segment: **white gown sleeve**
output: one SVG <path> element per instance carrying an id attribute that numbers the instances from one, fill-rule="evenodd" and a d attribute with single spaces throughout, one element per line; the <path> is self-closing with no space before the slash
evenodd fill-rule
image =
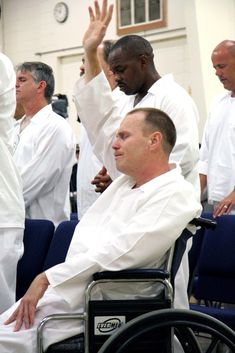
<path id="1" fill-rule="evenodd" d="M 208 125 L 208 120 L 207 120 L 205 125 L 203 135 L 202 142 L 200 150 L 200 156 L 198 168 L 200 174 L 207 175 L 208 167 L 208 155 L 209 151 L 208 146 L 208 136 L 209 130 Z"/>
<path id="2" fill-rule="evenodd" d="M 112 179 L 115 179 L 119 174 L 116 168 L 114 157 L 113 158 L 112 144 L 114 140 L 115 134 L 120 125 L 122 118 L 118 113 L 119 108 L 118 103 L 114 98 L 108 82 L 103 72 L 102 72 L 86 85 L 85 86 L 82 78 L 76 83 L 74 91 L 74 98 L 78 114 L 86 130 L 93 148 L 93 151 L 102 164 L 103 163 Z"/>
<path id="3" fill-rule="evenodd" d="M 4 54 L 0 53 L 0 137 L 4 142 L 8 144 L 9 138 L 9 132 L 13 125 L 13 119 L 15 111 L 16 105 L 15 93 L 13 94 L 11 93 L 15 92 L 15 81 L 16 83 L 15 73 L 12 64 L 8 58 Z"/>

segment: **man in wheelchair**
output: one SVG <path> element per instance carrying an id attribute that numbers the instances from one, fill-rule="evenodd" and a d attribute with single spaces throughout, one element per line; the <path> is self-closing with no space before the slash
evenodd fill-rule
<path id="1" fill-rule="evenodd" d="M 5 353 L 14 351 L 18 353 L 36 352 L 36 330 L 39 323 L 45 316 L 56 313 L 67 313 L 82 312 L 84 308 L 84 292 L 94 273 L 106 270 L 115 271 L 131 268 L 158 268 L 164 265 L 167 252 L 190 221 L 201 214 L 201 206 L 198 202 L 192 185 L 185 181 L 178 167 L 169 164 L 168 159 L 176 139 L 176 132 L 173 122 L 164 112 L 151 108 L 139 108 L 128 113 L 118 129 L 115 140 L 112 145 L 117 169 L 123 174 L 114 181 L 89 210 L 77 226 L 66 258 L 65 262 L 51 268 L 36 277 L 23 298 L 7 311 L 1 315 L 0 336 L 0 351 Z M 59 322 L 47 327 L 45 347 L 83 331 L 82 324 L 73 321 L 67 322 Z M 181 290 L 183 295 L 187 289 L 182 282 Z"/>

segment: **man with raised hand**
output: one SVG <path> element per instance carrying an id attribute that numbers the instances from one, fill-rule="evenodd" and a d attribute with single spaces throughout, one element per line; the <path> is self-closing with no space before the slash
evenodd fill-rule
<path id="1" fill-rule="evenodd" d="M 79 116 L 86 129 L 94 151 L 103 163 L 112 179 L 116 178 L 120 173 L 115 167 L 115 160 L 110 152 L 115 133 L 124 116 L 133 108 L 146 107 L 152 107 L 160 109 L 169 115 L 175 124 L 177 135 L 176 143 L 170 156 L 170 161 L 178 163 L 186 180 L 190 181 L 197 192 L 199 201 L 200 195 L 199 177 L 197 166 L 199 155 L 198 132 L 198 113 L 194 102 L 187 92 L 175 82 L 171 74 L 162 77 L 155 68 L 153 50 L 150 44 L 145 38 L 135 35 L 130 35 L 120 38 L 112 47 L 108 58 L 108 62 L 117 84 L 127 97 L 123 102 L 115 102 L 112 96 L 110 87 L 100 65 L 97 55 L 98 47 L 103 40 L 112 17 L 113 5 L 108 6 L 108 0 L 103 0 L 101 8 L 98 1 L 94 1 L 94 10 L 89 6 L 90 24 L 84 36 L 83 43 L 85 54 L 85 76 L 78 81 L 75 87 L 75 100 Z M 184 282 L 187 287 L 189 274 L 187 252 L 182 260 L 182 269 L 177 275 L 182 277 L 177 283 Z M 178 307 L 188 307 L 188 298 L 183 291 L 177 299 Z M 180 289 L 175 293 L 180 293 Z"/>

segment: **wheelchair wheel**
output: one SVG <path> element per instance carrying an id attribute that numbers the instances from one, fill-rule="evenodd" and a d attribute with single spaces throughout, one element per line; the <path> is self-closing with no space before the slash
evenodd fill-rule
<path id="1" fill-rule="evenodd" d="M 138 340 L 151 332 L 154 336 L 160 329 L 170 329 L 179 342 L 182 348 L 181 352 L 188 353 L 216 353 L 218 346 L 222 344 L 226 348 L 225 352 L 235 352 L 235 332 L 218 320 L 211 317 L 205 314 L 188 310 L 166 309 L 162 310 L 158 310 L 142 315 L 130 321 L 122 327 L 106 341 L 99 351 L 98 353 L 115 353 L 134 352 L 138 351 Z M 168 353 L 174 351 L 164 348 L 159 350 L 157 346 L 155 348 L 156 353 L 161 352 Z M 148 353 L 150 347 L 146 347 L 141 353 Z"/>

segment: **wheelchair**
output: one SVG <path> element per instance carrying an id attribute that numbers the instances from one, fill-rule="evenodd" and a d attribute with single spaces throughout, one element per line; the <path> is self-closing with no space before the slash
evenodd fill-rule
<path id="1" fill-rule="evenodd" d="M 81 335 L 51 345 L 46 352 L 51 353 L 67 352 L 74 353 L 109 353 L 121 352 L 136 353 L 173 353 L 175 336 L 185 353 L 200 353 L 204 352 L 197 341 L 198 333 L 203 332 L 209 343 L 206 353 L 218 352 L 213 350 L 221 342 L 225 343 L 229 349 L 235 348 L 235 334 L 226 326 L 207 316 L 185 310 L 180 311 L 173 309 L 174 285 L 174 278 L 181 261 L 188 240 L 192 234 L 186 228 L 173 247 L 169 252 L 166 270 L 158 269 L 125 270 L 114 272 L 106 271 L 94 274 L 93 280 L 89 285 L 85 294 L 85 312 L 81 314 L 56 314 L 45 317 L 38 326 L 38 353 L 43 353 L 43 336 L 46 325 L 49 321 L 66 319 L 75 320 L 84 320 L 85 334 L 84 341 Z M 161 289 L 155 297 L 147 298 L 122 300 L 118 299 L 106 300 L 93 300 L 92 295 L 95 286 L 109 282 L 126 283 L 144 282 L 157 283 Z M 216 225 L 214 221 L 200 218 L 192 221 L 193 225 L 212 228 Z M 211 331 L 207 327 L 212 327 Z"/>

